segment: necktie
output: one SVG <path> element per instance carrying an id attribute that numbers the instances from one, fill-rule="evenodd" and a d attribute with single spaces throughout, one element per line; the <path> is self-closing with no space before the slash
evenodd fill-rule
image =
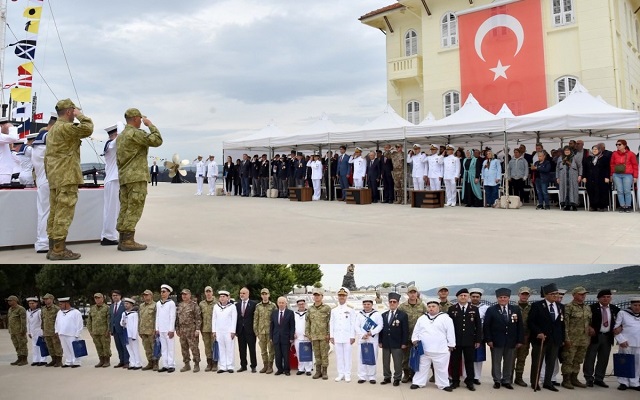
<path id="1" fill-rule="evenodd" d="M 550 303 L 549 308 L 552 321 L 555 321 L 556 317 L 556 316 L 553 303 Z"/>
<path id="2" fill-rule="evenodd" d="M 462 308 L 462 313 L 465 314 L 466 312 L 466 308 L 464 305 Z"/>
<path id="3" fill-rule="evenodd" d="M 243 301 L 242 308 L 242 315 L 244 318 L 246 307 L 246 301 Z"/>
<path id="4" fill-rule="evenodd" d="M 391 311 L 393 312 L 390 312 L 389 317 L 389 323 L 391 323 L 393 321 L 395 313 L 395 311 Z"/>
<path id="5" fill-rule="evenodd" d="M 502 309 L 503 317 L 506 322 L 508 319 L 508 315 L 506 309 L 507 308 L 503 306 Z"/>
<path id="6" fill-rule="evenodd" d="M 606 310 L 607 312 L 607 308 L 606 307 L 602 307 L 601 309 L 602 315 L 602 324 L 604 327 L 608 327 L 609 325 L 608 316 Z"/>
<path id="7" fill-rule="evenodd" d="M 282 321 L 283 315 L 283 311 L 281 311 L 280 314 L 279 320 L 279 324 L 280 326 Z"/>

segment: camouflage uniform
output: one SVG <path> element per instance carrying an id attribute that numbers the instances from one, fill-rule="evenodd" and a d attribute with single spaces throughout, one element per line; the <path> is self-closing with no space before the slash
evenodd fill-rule
<path id="1" fill-rule="evenodd" d="M 78 196 L 78 185 L 85 183 L 80 166 L 80 149 L 81 139 L 91 136 L 93 129 L 93 123 L 89 117 L 79 114 L 76 118 L 80 121 L 78 125 L 58 119 L 48 132 L 44 163 L 50 190 L 50 211 L 47 223 L 47 236 L 54 240 L 64 240 L 67 236 L 69 227 L 73 219 Z"/>
<path id="2" fill-rule="evenodd" d="M 150 178 L 148 163 L 148 147 L 159 147 L 163 141 L 158 129 L 154 125 L 149 126 L 150 133 L 127 124 L 124 130 L 117 139 L 117 163 L 120 187 L 120 210 L 117 222 L 117 230 L 122 233 L 133 233 L 142 214 L 147 193 L 147 185 Z"/>
<path id="3" fill-rule="evenodd" d="M 394 182 L 394 187 L 396 198 L 395 202 L 400 204 L 404 203 L 404 178 L 403 180 L 405 160 L 403 152 L 399 151 L 390 151 L 385 153 L 385 157 L 389 157 L 392 161 L 393 167 L 392 175 Z"/>
<path id="4" fill-rule="evenodd" d="M 448 300 L 444 301 L 446 302 L 439 302 L 439 308 L 440 312 L 442 312 L 447 313 L 449 308 L 453 306 L 453 304 Z"/>
<path id="5" fill-rule="evenodd" d="M 27 342 L 26 309 L 19 305 L 9 308 L 7 316 L 8 326 L 8 332 L 10 336 L 18 357 L 24 357 L 25 361 L 28 355 Z"/>
<path id="6" fill-rule="evenodd" d="M 313 378 L 318 380 L 321 376 L 325 379 L 329 361 L 328 355 L 330 346 L 328 342 L 329 334 L 329 326 L 331 314 L 331 307 L 325 304 L 318 305 L 312 304 L 309 308 L 306 317 L 305 335 L 312 341 L 312 347 L 316 364 L 316 373 Z"/>
<path id="7" fill-rule="evenodd" d="M 522 303 L 519 302 L 518 305 L 521 311 L 522 315 L 522 320 L 525 332 L 524 333 L 524 344 L 520 348 L 516 349 L 516 367 L 515 365 L 516 380 L 522 380 L 526 358 L 529 354 L 530 342 L 530 333 L 527 322 L 529 313 L 531 306 L 530 302 Z"/>
<path id="8" fill-rule="evenodd" d="M 585 384 L 576 384 L 577 376 L 580 371 L 580 366 L 584 360 L 587 349 L 590 343 L 589 328 L 591 324 L 592 315 L 591 308 L 585 304 L 579 304 L 573 301 L 565 306 L 565 322 L 566 340 L 570 342 L 570 346 L 562 348 L 563 360 L 561 371 L 566 380 L 568 374 L 572 385 L 580 386 Z"/>
<path id="9" fill-rule="evenodd" d="M 183 360 L 184 363 L 188 365 L 190 358 L 189 349 L 193 356 L 193 360 L 196 365 L 200 362 L 199 339 L 196 335 L 196 331 L 200 331 L 202 326 L 202 320 L 201 311 L 198 305 L 195 301 L 191 301 L 187 302 L 183 301 L 178 304 L 176 315 L 176 331 L 179 336 Z"/>
<path id="10" fill-rule="evenodd" d="M 55 333 L 55 322 L 59 307 L 54 304 L 50 306 L 44 306 L 41 311 L 43 335 L 49 352 L 52 357 L 52 362 L 47 366 L 53 366 L 53 363 L 57 360 L 53 359 L 57 357 L 61 358 L 63 353 L 61 343 L 58 337 Z"/>
<path id="11" fill-rule="evenodd" d="M 271 342 L 269 334 L 270 328 L 270 320 L 272 312 L 278 308 L 274 303 L 269 301 L 268 303 L 261 302 L 257 305 L 254 313 L 253 328 L 257 338 L 258 338 L 261 351 L 262 360 L 265 367 L 271 367 L 275 357 L 275 350 L 274 346 Z"/>
<path id="12" fill-rule="evenodd" d="M 411 337 L 413 333 L 414 328 L 419 317 L 427 313 L 427 306 L 418 299 L 416 304 L 411 304 L 407 301 L 399 305 L 398 309 L 405 312 L 408 316 L 408 328 L 409 326 L 408 337 L 407 348 L 403 350 L 402 370 L 407 378 L 411 373 L 409 366 L 409 360 L 410 348 L 409 344 L 411 341 Z"/>
<path id="13" fill-rule="evenodd" d="M 110 338 L 110 330 L 109 328 L 110 324 L 109 307 L 105 304 L 99 305 L 101 306 L 95 305 L 91 306 L 87 320 L 86 326 L 93 340 L 98 356 L 107 358 L 111 357 Z"/>
<path id="14" fill-rule="evenodd" d="M 149 303 L 144 302 L 140 304 L 138 312 L 139 318 L 139 322 L 138 333 L 141 338 L 148 364 L 151 364 L 155 369 L 156 367 L 155 363 L 156 361 L 153 356 L 153 348 L 155 336 L 156 305 L 156 304 L 153 300 Z M 145 367 L 147 370 L 151 368 Z"/>
<path id="15" fill-rule="evenodd" d="M 212 318 L 213 308 L 216 303 L 215 298 L 210 302 L 205 299 L 200 302 L 199 305 L 201 311 L 202 319 L 202 337 L 204 344 L 205 349 L 205 353 L 209 369 L 209 364 L 212 364 L 209 370 L 213 369 L 213 364 L 218 364 L 213 362 L 213 355 L 212 324 Z"/>

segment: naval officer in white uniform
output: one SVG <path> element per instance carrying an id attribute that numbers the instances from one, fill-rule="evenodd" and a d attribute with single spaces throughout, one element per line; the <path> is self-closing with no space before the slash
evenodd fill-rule
<path id="1" fill-rule="evenodd" d="M 330 321 L 330 343 L 333 344 L 336 355 L 337 371 L 338 375 L 335 379 L 336 383 L 344 379 L 346 383 L 351 381 L 351 372 L 352 358 L 351 356 L 352 346 L 355 342 L 355 333 L 356 315 L 354 310 L 345 303 L 350 292 L 347 288 L 341 287 L 337 293 L 339 303 L 335 308 L 331 310 Z"/>

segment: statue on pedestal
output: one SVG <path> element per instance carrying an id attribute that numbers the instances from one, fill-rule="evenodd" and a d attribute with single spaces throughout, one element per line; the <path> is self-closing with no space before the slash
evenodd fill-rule
<path id="1" fill-rule="evenodd" d="M 354 272 L 355 268 L 354 264 L 350 264 L 347 268 L 347 272 L 344 276 L 343 279 L 342 286 L 350 290 L 351 291 L 357 289 L 354 276 Z"/>

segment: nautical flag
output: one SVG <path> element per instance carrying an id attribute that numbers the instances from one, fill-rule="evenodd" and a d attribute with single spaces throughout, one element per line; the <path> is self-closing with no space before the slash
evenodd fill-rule
<path id="1" fill-rule="evenodd" d="M 32 75 L 34 67 L 34 66 L 33 62 L 28 62 L 18 66 L 18 76 L 27 75 Z"/>
<path id="2" fill-rule="evenodd" d="M 33 60 L 35 57 L 35 52 L 36 40 L 25 40 L 21 40 L 9 46 L 15 46 L 15 53 L 18 57 L 29 60 Z"/>
<path id="3" fill-rule="evenodd" d="M 29 118 L 24 121 L 22 125 L 18 127 L 18 133 L 20 138 L 24 138 L 25 136 L 30 134 L 31 119 Z"/>
<path id="4" fill-rule="evenodd" d="M 32 87 L 32 76 L 30 75 L 27 75 L 23 76 L 19 76 L 18 83 L 16 84 L 20 87 Z"/>
<path id="5" fill-rule="evenodd" d="M 43 6 L 39 6 L 35 7 L 27 7 L 24 12 L 23 16 L 29 19 L 36 20 L 37 20 L 41 19 L 42 7 Z"/>
<path id="6" fill-rule="evenodd" d="M 11 97 L 13 101 L 20 102 L 24 102 L 26 103 L 31 102 L 31 88 L 29 87 L 25 88 L 15 87 L 11 89 Z"/>
<path id="7" fill-rule="evenodd" d="M 494 113 L 498 112 L 505 102 L 516 115 L 538 111 L 547 107 L 545 67 L 541 8 L 539 0 L 522 0 L 513 3 L 459 15 L 459 32 L 460 66 L 462 97 L 466 99 L 471 92 L 483 107 Z"/>
<path id="8" fill-rule="evenodd" d="M 25 119 L 30 117 L 32 113 L 32 107 L 31 103 L 23 103 L 12 109 L 12 118 L 17 120 L 20 119 Z"/>
<path id="9" fill-rule="evenodd" d="M 42 120 L 43 118 L 43 113 L 38 113 L 34 115 L 34 120 Z"/>
<path id="10" fill-rule="evenodd" d="M 40 24 L 39 20 L 29 20 L 25 25 L 25 31 L 32 33 L 37 34 L 39 30 L 39 24 Z"/>

